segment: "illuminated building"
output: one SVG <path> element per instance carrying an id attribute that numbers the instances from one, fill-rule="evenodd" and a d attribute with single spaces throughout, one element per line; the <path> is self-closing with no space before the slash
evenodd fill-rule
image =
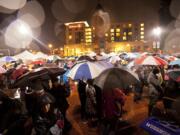
<path id="1" fill-rule="evenodd" d="M 111 28 L 105 34 L 103 39 L 105 44 L 104 49 L 108 52 L 113 51 L 117 52 L 118 51 L 136 51 L 143 50 L 143 46 L 145 38 L 145 25 L 143 22 L 137 23 L 127 22 L 123 23 L 124 22 L 121 23 L 111 24 Z M 91 27 L 86 21 L 79 21 L 81 22 L 77 22 L 67 23 L 65 24 L 66 28 L 66 43 L 64 46 L 64 55 L 66 56 L 77 55 L 75 56 L 85 54 L 91 51 L 95 51 L 99 48 L 100 44 L 101 43 L 97 42 L 97 38 L 95 34 L 95 28 Z"/>

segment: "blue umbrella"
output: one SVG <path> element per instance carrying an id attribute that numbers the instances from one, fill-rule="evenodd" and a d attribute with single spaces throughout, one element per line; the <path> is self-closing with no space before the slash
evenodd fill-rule
<path id="1" fill-rule="evenodd" d="M 69 77 L 74 80 L 83 79 L 92 79 L 98 76 L 103 70 L 103 66 L 101 66 L 93 62 L 81 62 L 83 63 L 78 63 L 72 67 L 73 68 L 69 71 L 68 76 Z"/>
<path id="2" fill-rule="evenodd" d="M 3 62 L 9 62 L 16 61 L 13 57 L 9 56 L 5 56 L 1 58 L 0 57 L 0 61 Z"/>
<path id="3" fill-rule="evenodd" d="M 168 64 L 170 65 L 179 65 L 180 67 L 180 59 L 173 61 Z"/>

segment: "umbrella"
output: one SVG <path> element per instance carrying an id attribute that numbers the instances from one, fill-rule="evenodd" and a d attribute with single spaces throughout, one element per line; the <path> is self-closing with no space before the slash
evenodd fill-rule
<path id="1" fill-rule="evenodd" d="M 13 80 L 15 80 L 22 75 L 27 72 L 28 72 L 28 70 L 26 66 L 25 68 L 22 64 L 21 67 L 16 68 L 12 73 L 11 76 Z"/>
<path id="2" fill-rule="evenodd" d="M 17 60 L 10 56 L 5 56 L 1 58 L 0 57 L 0 61 L 3 62 L 10 62 L 15 61 Z"/>
<path id="3" fill-rule="evenodd" d="M 172 70 L 169 70 L 167 73 L 168 77 L 174 80 L 175 81 L 180 82 L 180 69 L 176 69 Z"/>
<path id="4" fill-rule="evenodd" d="M 93 62 L 80 62 L 82 63 L 78 63 L 72 67 L 71 71 L 70 69 L 68 76 L 72 79 L 74 80 L 83 79 L 92 79 L 98 76 L 102 71 L 102 67 Z"/>
<path id="5" fill-rule="evenodd" d="M 64 69 L 56 67 L 39 67 L 41 68 L 34 69 L 24 74 L 17 79 L 15 83 L 15 86 L 21 86 L 28 85 L 29 81 L 37 79 L 42 79 L 53 76 L 57 76 L 63 74 L 65 72 Z"/>
<path id="6" fill-rule="evenodd" d="M 31 64 L 38 65 L 42 65 L 46 62 L 40 60 L 36 60 L 36 61 L 31 62 Z"/>
<path id="7" fill-rule="evenodd" d="M 115 55 L 116 56 L 111 56 L 110 60 L 108 61 L 114 64 L 115 62 L 116 64 L 116 62 L 121 60 L 119 56 Z"/>
<path id="8" fill-rule="evenodd" d="M 0 74 L 6 73 L 6 70 L 2 67 L 0 65 Z"/>
<path id="9" fill-rule="evenodd" d="M 48 55 L 48 60 L 54 61 L 59 60 L 62 58 L 56 55 L 50 55 L 49 57 Z"/>
<path id="10" fill-rule="evenodd" d="M 168 64 L 170 65 L 179 65 L 180 67 L 180 59 L 173 61 Z"/>
<path id="11" fill-rule="evenodd" d="M 157 56 L 142 56 L 142 57 L 135 59 L 135 64 L 140 65 L 159 65 L 163 66 L 168 64 L 166 61 Z"/>
<path id="12" fill-rule="evenodd" d="M 84 60 L 93 61 L 93 60 L 90 56 L 84 55 L 82 56 L 81 56 L 76 60 L 80 61 Z"/>
<path id="13" fill-rule="evenodd" d="M 124 89 L 124 90 L 129 87 L 128 86 L 139 82 L 138 75 L 133 72 L 127 70 L 123 68 L 112 68 L 105 70 L 95 79 L 94 84 L 95 84 L 101 88 L 101 89 L 106 90 L 110 90 L 116 88 Z"/>
<path id="14" fill-rule="evenodd" d="M 104 69 L 112 68 L 114 66 L 112 64 L 103 60 L 101 61 L 96 61 L 95 64 L 97 64 L 103 68 Z"/>

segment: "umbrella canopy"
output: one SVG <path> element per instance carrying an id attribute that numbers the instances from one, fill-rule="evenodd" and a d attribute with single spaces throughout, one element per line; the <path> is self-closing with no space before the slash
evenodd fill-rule
<path id="1" fill-rule="evenodd" d="M 169 70 L 167 73 L 168 77 L 174 80 L 175 81 L 180 82 L 180 69 L 176 69 L 172 70 Z"/>
<path id="2" fill-rule="evenodd" d="M 72 68 L 69 72 L 68 76 L 72 79 L 74 80 L 85 79 L 92 79 L 98 76 L 102 71 L 102 67 L 93 62 L 81 62 L 83 63 L 78 63 L 72 67 Z"/>
<path id="3" fill-rule="evenodd" d="M 82 56 L 81 56 L 76 60 L 80 61 L 84 60 L 93 61 L 93 60 L 90 56 L 84 55 Z"/>
<path id="4" fill-rule="evenodd" d="M 116 56 L 111 56 L 111 59 L 110 57 L 109 62 L 114 63 L 112 64 L 116 63 L 116 62 L 121 60 L 119 56 L 115 55 Z"/>
<path id="5" fill-rule="evenodd" d="M 0 65 L 0 74 L 6 73 L 6 70 L 2 67 Z"/>
<path id="6" fill-rule="evenodd" d="M 12 72 L 11 77 L 14 81 L 15 80 L 22 75 L 27 72 L 28 72 L 28 70 L 26 66 L 24 65 L 20 65 Z"/>
<path id="7" fill-rule="evenodd" d="M 48 60 L 55 61 L 59 59 L 60 60 L 62 58 L 56 55 L 50 55 L 49 57 L 48 55 Z"/>
<path id="8" fill-rule="evenodd" d="M 170 56 L 168 55 L 163 57 L 168 61 L 173 61 L 178 60 L 178 58 L 174 56 Z"/>
<path id="9" fill-rule="evenodd" d="M 142 56 L 142 57 L 135 59 L 135 64 L 140 65 L 159 65 L 163 66 L 168 64 L 166 61 L 157 56 Z"/>
<path id="10" fill-rule="evenodd" d="M 64 73 L 65 73 L 64 69 L 56 67 L 42 67 L 35 69 L 28 72 L 24 74 L 16 80 L 15 85 L 16 86 L 21 86 L 28 85 L 29 81 L 31 80 L 40 79 L 38 78 L 42 79 L 46 78 L 50 76 L 55 76 L 60 75 Z"/>
<path id="11" fill-rule="evenodd" d="M 10 56 L 3 56 L 5 57 L 0 58 L 0 62 L 9 62 L 16 61 L 16 59 Z"/>
<path id="12" fill-rule="evenodd" d="M 173 61 L 168 64 L 170 65 L 179 65 L 180 67 L 180 59 Z"/>
<path id="13" fill-rule="evenodd" d="M 134 59 L 140 56 L 140 54 L 138 53 L 127 53 L 127 58 Z"/>
<path id="14" fill-rule="evenodd" d="M 123 68 L 112 68 L 105 70 L 95 79 L 94 84 L 95 84 L 101 88 L 103 90 L 110 90 L 116 88 L 124 89 L 125 91 L 126 87 L 127 89 L 129 85 L 134 84 L 139 82 L 138 75 L 133 72 L 127 70 Z"/>
<path id="15" fill-rule="evenodd" d="M 32 61 L 31 64 L 38 65 L 43 65 L 45 62 L 41 60 L 35 60 L 37 61 Z"/>
<path id="16" fill-rule="evenodd" d="M 102 67 L 102 69 L 106 69 L 111 68 L 114 66 L 112 64 L 106 61 L 102 60 L 103 61 L 97 61 L 94 63 Z"/>

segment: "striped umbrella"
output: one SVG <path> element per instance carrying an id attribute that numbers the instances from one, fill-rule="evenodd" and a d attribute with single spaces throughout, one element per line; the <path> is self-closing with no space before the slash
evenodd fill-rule
<path id="1" fill-rule="evenodd" d="M 135 59 L 135 64 L 140 65 L 167 65 L 168 63 L 164 60 L 161 58 L 157 56 L 142 56 L 142 57 Z"/>
<path id="2" fill-rule="evenodd" d="M 103 70 L 102 66 L 99 65 L 93 62 L 81 62 L 83 63 L 78 63 L 72 67 L 72 68 L 69 72 L 67 76 L 74 80 L 83 79 L 92 79 L 98 76 Z"/>

